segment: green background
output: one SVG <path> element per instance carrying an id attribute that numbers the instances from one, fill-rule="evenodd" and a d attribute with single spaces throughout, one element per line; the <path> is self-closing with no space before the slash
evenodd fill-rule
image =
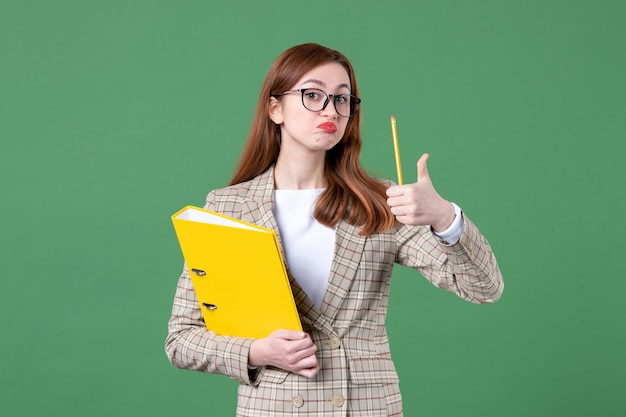
<path id="1" fill-rule="evenodd" d="M 401 267 L 394 271 L 388 326 L 407 416 L 626 416 L 626 315 L 623 265 L 626 140 L 626 7 L 625 1 L 492 0 L 322 1 L 67 1 L 0 0 L 0 283 L 0 414 L 8 416 L 103 416 L 234 415 L 236 383 L 225 377 L 178 370 L 168 363 L 162 346 L 182 258 L 169 216 L 186 204 L 202 205 L 208 190 L 226 185 L 246 135 L 262 80 L 274 57 L 293 44 L 314 41 L 343 51 L 355 65 L 363 99 L 363 164 L 375 175 L 395 179 L 389 115 L 397 116 L 405 183 L 415 180 L 415 163 L 422 152 L 430 152 L 429 171 L 440 194 L 458 203 L 491 241 L 507 285 L 500 303 L 476 307 L 430 285 L 424 278 Z"/>

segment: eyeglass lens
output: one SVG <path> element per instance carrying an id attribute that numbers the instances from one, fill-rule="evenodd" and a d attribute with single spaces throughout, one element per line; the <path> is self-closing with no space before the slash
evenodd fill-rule
<path id="1" fill-rule="evenodd" d="M 310 88 L 302 91 L 302 98 L 303 104 L 308 110 L 316 112 L 322 111 L 327 106 L 330 99 L 329 95 L 321 89 Z M 338 114 L 345 117 L 349 117 L 353 115 L 358 108 L 358 98 L 348 94 L 342 94 L 340 95 L 333 95 L 332 98 L 335 108 Z"/>

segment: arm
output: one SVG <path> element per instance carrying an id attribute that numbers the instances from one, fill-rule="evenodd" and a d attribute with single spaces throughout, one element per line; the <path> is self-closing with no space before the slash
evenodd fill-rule
<path id="1" fill-rule="evenodd" d="M 168 334 L 165 345 L 166 353 L 170 361 L 178 368 L 213 373 L 225 374 L 243 383 L 254 385 L 258 383 L 256 376 L 260 370 L 255 368 L 270 365 L 310 378 L 314 377 L 319 370 L 315 353 L 317 349 L 308 334 L 289 330 L 278 330 L 264 338 L 254 339 L 224 336 L 219 336 L 207 329 L 186 267 L 179 280 L 172 311 L 172 315 L 168 324 Z"/>
<path id="2" fill-rule="evenodd" d="M 218 336 L 214 333 L 207 330 L 202 315 L 187 269 L 185 269 L 179 279 L 174 300 L 171 317 L 168 324 L 168 334 L 165 344 L 166 353 L 172 364 L 179 368 L 226 375 L 243 383 L 254 384 L 249 375 L 248 362 L 249 352 L 253 339 Z"/>
<path id="3" fill-rule="evenodd" d="M 187 268 L 185 268 L 179 279 L 168 328 L 169 332 L 166 341 L 166 353 L 171 362 L 179 368 L 227 375 L 243 383 L 257 385 L 257 374 L 264 372 L 262 368 L 269 365 L 312 378 L 319 370 L 315 353 L 317 349 L 308 334 L 301 332 L 278 330 L 264 338 L 254 339 L 220 336 L 206 329 L 201 310 Z M 222 212 L 216 208 L 215 192 L 211 192 L 207 197 L 205 208 Z M 226 214 L 237 216 L 232 211 Z M 232 205 L 231 210 L 238 205 Z"/>
<path id="4" fill-rule="evenodd" d="M 396 263 L 417 268 L 420 272 L 436 286 L 455 293 L 465 300 L 476 303 L 492 303 L 499 299 L 503 290 L 503 280 L 494 255 L 489 244 L 473 223 L 460 212 L 455 212 L 453 205 L 441 197 L 434 188 L 429 176 L 426 163 L 429 156 L 425 153 L 418 162 L 418 182 L 414 184 L 390 187 L 387 192 L 389 198 L 388 203 L 399 222 L 406 225 L 399 228 L 396 235 L 398 247 Z M 446 228 L 462 219 L 463 231 L 457 242 L 447 243 L 432 232 L 446 232 Z"/>
<path id="5" fill-rule="evenodd" d="M 399 228 L 396 237 L 398 248 L 396 263 L 418 269 L 423 276 L 436 286 L 456 294 L 463 299 L 470 302 L 479 304 L 496 302 L 502 295 L 504 284 L 496 259 L 488 242 L 473 223 L 464 216 L 464 230 L 460 238 L 456 243 L 448 244 L 434 235 L 428 227 L 421 227 L 403 226 Z"/>

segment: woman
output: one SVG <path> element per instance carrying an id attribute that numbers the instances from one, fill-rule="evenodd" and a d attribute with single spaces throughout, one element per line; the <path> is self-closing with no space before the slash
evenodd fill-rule
<path id="1" fill-rule="evenodd" d="M 361 147 L 358 89 L 352 65 L 341 53 L 313 43 L 288 48 L 272 65 L 263 85 L 248 140 L 230 186 L 209 193 L 205 208 L 276 230 L 279 234 L 304 332 L 279 329 L 263 339 L 251 339 L 220 336 L 206 330 L 187 270 L 183 271 L 177 288 L 165 352 L 176 367 L 226 375 L 240 381 L 237 416 L 294 415 L 402 416 L 398 378 L 391 359 L 385 325 L 390 279 L 394 262 L 414 268 L 434 284 L 474 303 L 496 302 L 503 290 L 502 278 L 489 244 L 458 207 L 439 196 L 429 179 L 426 154 L 417 163 L 419 180 L 416 184 L 396 185 L 369 177 L 359 163 Z"/>

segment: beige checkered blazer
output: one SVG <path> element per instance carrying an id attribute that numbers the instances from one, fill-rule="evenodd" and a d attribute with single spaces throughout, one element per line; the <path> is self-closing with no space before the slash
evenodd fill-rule
<path id="1" fill-rule="evenodd" d="M 488 243 L 473 224 L 465 217 L 465 230 L 458 244 L 445 245 L 426 227 L 401 226 L 394 230 L 365 237 L 358 235 L 359 229 L 343 221 L 337 226 L 334 256 L 327 289 L 321 308 L 317 308 L 292 277 L 291 283 L 303 326 L 318 348 L 319 374 L 311 380 L 276 368 L 260 368 L 257 373 L 249 372 L 247 364 L 251 339 L 218 336 L 207 330 L 187 270 L 183 271 L 177 286 L 166 344 L 166 352 L 171 362 L 180 368 L 227 375 L 239 381 L 237 416 L 369 416 L 402 416 L 402 407 L 397 375 L 391 358 L 385 326 L 390 280 L 394 263 L 413 267 L 436 286 L 452 292 L 472 303 L 487 303 L 496 301 L 502 293 L 503 281 L 494 256 Z M 207 198 L 206 208 L 278 231 L 273 214 L 273 168 L 251 181 L 211 192 Z"/>

